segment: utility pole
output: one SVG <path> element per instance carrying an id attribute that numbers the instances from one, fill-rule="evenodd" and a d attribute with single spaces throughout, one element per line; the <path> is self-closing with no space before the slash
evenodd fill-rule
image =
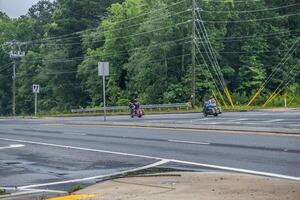
<path id="1" fill-rule="evenodd" d="M 17 41 L 13 41 L 11 42 L 6 42 L 5 45 L 6 46 L 10 48 L 9 55 L 10 57 L 13 61 L 13 68 L 12 85 L 12 115 L 15 116 L 16 114 L 16 59 L 25 56 L 25 52 L 23 51 L 21 51 L 21 47 L 22 43 Z"/>
<path id="2" fill-rule="evenodd" d="M 193 18 L 192 33 L 192 93 L 191 100 L 192 108 L 195 108 L 195 75 L 195 59 L 196 55 L 195 51 L 196 39 L 196 32 L 195 34 L 196 28 L 196 1 L 194 0 L 192 0 L 192 14 Z"/>

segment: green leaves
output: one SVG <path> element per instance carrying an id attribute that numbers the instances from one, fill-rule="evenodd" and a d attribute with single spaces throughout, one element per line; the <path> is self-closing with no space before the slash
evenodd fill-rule
<path id="1" fill-rule="evenodd" d="M 191 46 L 192 24 L 191 1 L 170 0 L 60 0 L 53 2 L 42 0 L 31 8 L 26 16 L 11 21 L 4 13 L 0 12 L 0 45 L 14 39 L 25 42 L 21 49 L 26 51 L 26 55 L 17 65 L 17 113 L 28 114 L 33 112 L 31 84 L 41 84 L 40 107 L 44 112 L 69 111 L 72 107 L 100 106 L 103 99 L 101 91 L 102 85 L 101 77 L 97 76 L 97 62 L 102 61 L 110 62 L 110 75 L 107 79 L 107 93 L 108 105 L 126 105 L 129 100 L 138 100 L 145 104 L 186 102 L 190 100 L 192 76 L 191 65 Z M 299 80 L 299 49 L 290 54 L 289 58 L 281 67 L 276 68 L 291 46 L 299 40 L 299 15 L 284 17 L 283 16 L 297 13 L 299 6 L 294 0 L 255 1 L 237 2 L 231 0 L 221 1 L 198 0 L 197 18 L 203 21 L 206 31 L 197 20 L 196 87 L 196 99 L 198 103 L 214 92 L 220 97 L 223 76 L 230 92 L 234 94 L 234 102 L 245 103 L 266 81 L 274 73 L 269 82 L 265 87 L 259 102 L 260 103 L 283 82 L 289 84 L 282 93 L 288 91 L 298 98 Z M 11 83 L 12 69 L 8 64 L 12 61 L 2 47 L 0 50 L 0 115 L 9 115 L 11 107 Z M 209 51 L 208 41 L 212 47 Z M 207 33 L 207 38 L 202 37 Z"/>

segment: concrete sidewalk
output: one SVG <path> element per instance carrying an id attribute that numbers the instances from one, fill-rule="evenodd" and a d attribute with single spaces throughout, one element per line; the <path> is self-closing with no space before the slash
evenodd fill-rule
<path id="1" fill-rule="evenodd" d="M 292 181 L 247 175 L 227 173 L 198 172 L 172 172 L 174 173 L 157 174 L 133 177 L 121 178 L 100 183 L 77 192 L 77 194 L 99 194 L 95 197 L 91 197 L 87 199 L 94 200 L 155 200 L 159 199 L 168 200 L 181 200 L 185 199 L 192 200 L 197 200 L 201 199 L 210 200 L 283 200 L 293 200 L 300 199 L 300 182 L 296 182 Z"/>

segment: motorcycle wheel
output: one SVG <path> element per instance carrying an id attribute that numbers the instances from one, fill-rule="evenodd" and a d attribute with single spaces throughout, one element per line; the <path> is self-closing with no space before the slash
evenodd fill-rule
<path id="1" fill-rule="evenodd" d="M 213 115 L 216 117 L 219 115 L 216 113 Z"/>

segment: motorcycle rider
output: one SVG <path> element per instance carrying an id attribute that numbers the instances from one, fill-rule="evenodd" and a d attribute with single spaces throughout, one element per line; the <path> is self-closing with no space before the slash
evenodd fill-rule
<path id="1" fill-rule="evenodd" d="M 138 101 L 134 103 L 136 111 L 137 110 L 140 108 L 140 101 L 139 103 Z"/>
<path id="2" fill-rule="evenodd" d="M 135 112 L 136 108 L 136 107 L 135 103 L 129 102 L 128 106 L 130 109 L 130 113 L 131 115 Z"/>
<path id="3" fill-rule="evenodd" d="M 210 97 L 205 106 L 205 112 L 209 111 L 208 110 L 208 109 L 213 108 L 217 107 L 216 106 L 216 102 L 214 98 L 212 97 L 214 96 L 210 96 Z"/>

